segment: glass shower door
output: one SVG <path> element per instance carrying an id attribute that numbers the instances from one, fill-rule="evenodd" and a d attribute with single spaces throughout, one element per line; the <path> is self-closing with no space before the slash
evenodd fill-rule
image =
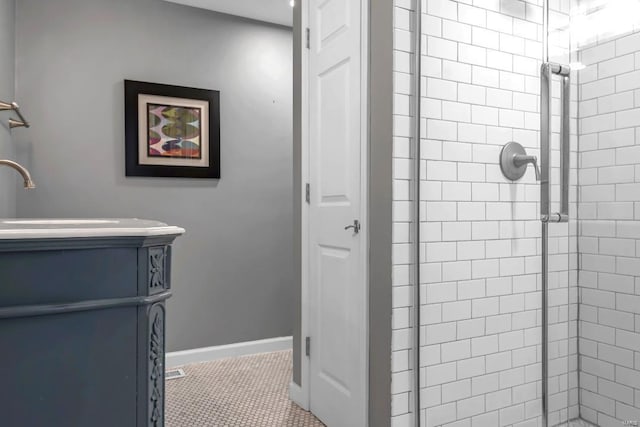
<path id="1" fill-rule="evenodd" d="M 398 366 L 394 412 L 399 427 L 410 420 L 427 426 L 542 427 L 570 425 L 583 419 L 600 426 L 620 425 L 620 421 L 640 419 L 640 222 L 640 35 L 637 27 L 611 41 L 601 30 L 611 31 L 623 21 L 607 12 L 605 20 L 591 16 L 614 6 L 630 16 L 640 16 L 629 4 L 639 1 L 529 0 L 430 0 L 414 2 L 396 0 L 397 21 L 412 19 L 396 37 L 396 133 L 394 158 L 398 229 L 398 285 L 395 309 L 405 314 L 414 310 L 415 331 L 411 347 L 419 350 L 410 367 L 407 355 L 409 315 L 398 321 Z M 514 141 L 540 160 L 540 183 L 531 168 L 516 181 L 500 173 L 501 149 Z"/>
<path id="2" fill-rule="evenodd" d="M 640 424 L 640 263 L 640 110 L 640 0 L 571 0 L 567 1 L 549 1 L 548 24 L 547 61 L 570 65 L 569 146 L 570 153 L 569 208 L 568 225 L 549 223 L 549 298 L 547 302 L 548 324 L 548 371 L 545 375 L 549 408 L 548 425 L 562 424 L 566 419 L 572 425 L 616 426 Z M 551 189 L 552 211 L 556 209 L 563 188 L 560 173 L 562 165 L 556 151 L 563 147 L 562 106 L 558 97 L 562 90 L 559 78 L 555 76 L 552 83 L 551 121 Z M 554 261 L 554 236 L 568 236 L 568 256 L 565 275 L 562 256 Z M 554 293 L 569 300 L 566 318 L 561 305 L 553 306 Z M 563 322 L 568 326 L 566 348 L 561 337 L 564 329 Z M 567 291 L 560 292 L 565 282 Z"/>
<path id="3" fill-rule="evenodd" d="M 546 1 L 545 5 L 544 42 L 543 62 L 540 73 L 540 140 L 541 162 L 540 209 L 541 237 L 542 335 L 542 377 L 543 425 L 548 427 L 565 425 L 578 418 L 577 325 L 577 253 L 576 192 L 577 170 L 575 117 L 577 112 L 575 84 L 576 74 L 571 68 L 574 63 L 567 33 L 556 30 L 570 26 L 571 2 Z"/>

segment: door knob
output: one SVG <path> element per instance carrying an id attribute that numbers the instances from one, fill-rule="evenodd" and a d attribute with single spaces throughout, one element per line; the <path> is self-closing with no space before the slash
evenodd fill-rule
<path id="1" fill-rule="evenodd" d="M 361 228 L 361 225 L 359 221 L 358 220 L 354 220 L 353 225 L 346 226 L 344 229 L 346 230 L 351 229 L 353 229 L 355 234 L 358 234 Z"/>

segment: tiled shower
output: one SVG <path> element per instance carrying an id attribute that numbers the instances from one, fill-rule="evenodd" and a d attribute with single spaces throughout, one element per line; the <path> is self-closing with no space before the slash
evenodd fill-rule
<path id="1" fill-rule="evenodd" d="M 394 0 L 394 240 L 392 376 L 392 425 L 465 427 L 593 425 L 602 426 L 640 425 L 640 0 L 458 0 Z M 551 220 L 542 225 L 541 185 L 531 164 L 522 179 L 512 182 L 503 175 L 499 162 L 502 146 L 513 140 L 537 157 L 543 181 L 548 170 Z M 565 104 L 561 76 L 552 76 L 549 92 L 550 119 L 543 117 L 541 67 L 548 62 L 571 68 Z M 562 210 L 563 188 L 568 194 L 568 220 L 555 223 L 554 214 Z M 546 122 L 550 128 L 549 163 L 541 146 Z"/>

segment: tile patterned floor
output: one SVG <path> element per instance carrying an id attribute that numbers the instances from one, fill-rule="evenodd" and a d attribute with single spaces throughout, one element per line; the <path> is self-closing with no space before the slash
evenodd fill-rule
<path id="1" fill-rule="evenodd" d="M 182 366 L 187 377 L 166 381 L 166 427 L 326 427 L 319 420 L 293 403 L 288 398 L 288 389 L 292 369 L 291 350 L 243 357 L 226 359 L 205 363 Z M 573 420 L 568 425 L 564 424 L 560 427 L 596 427 L 584 420 Z"/>
<path id="2" fill-rule="evenodd" d="M 290 351 L 284 351 L 183 366 L 186 377 L 167 381 L 166 386 L 166 427 L 325 427 L 322 423 L 311 414 L 303 410 L 288 399 L 288 387 L 291 379 L 292 363 Z"/>

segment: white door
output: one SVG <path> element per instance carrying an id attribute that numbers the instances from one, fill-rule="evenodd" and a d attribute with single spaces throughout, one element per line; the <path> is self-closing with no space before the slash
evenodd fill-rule
<path id="1" fill-rule="evenodd" d="M 367 400 L 366 303 L 364 230 L 357 230 L 358 225 L 363 224 L 361 200 L 363 195 L 362 158 L 364 143 L 362 136 L 362 127 L 361 0 L 309 0 L 310 49 L 309 54 L 309 175 L 310 182 L 309 231 L 310 246 L 309 251 L 309 328 L 311 337 L 309 402 L 311 411 L 329 427 L 362 427 L 366 425 Z"/>

